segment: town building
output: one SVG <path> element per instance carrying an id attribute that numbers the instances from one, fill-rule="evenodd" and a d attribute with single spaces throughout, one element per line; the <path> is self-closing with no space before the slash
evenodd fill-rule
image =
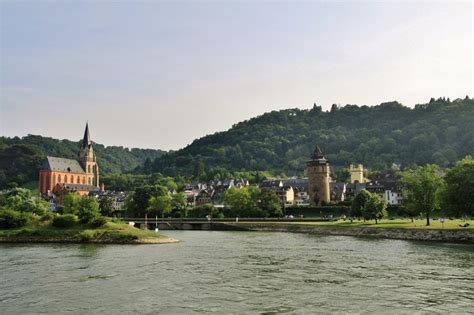
<path id="1" fill-rule="evenodd" d="M 364 169 L 362 164 L 355 165 L 351 164 L 349 169 L 351 177 L 351 182 L 352 184 L 357 182 L 359 183 L 363 183 L 367 182 L 367 180 L 364 176 Z"/>
<path id="2" fill-rule="evenodd" d="M 38 188 L 39 192 L 42 196 L 46 196 L 51 193 L 70 192 L 75 192 L 81 195 L 88 195 L 90 191 L 99 190 L 99 170 L 87 123 L 85 130 L 79 153 L 79 157 L 77 160 L 48 156 L 43 163 L 39 173 L 39 177 Z"/>
<path id="3" fill-rule="evenodd" d="M 329 183 L 330 175 L 329 177 L 330 172 L 329 161 L 325 157 L 318 145 L 316 147 L 311 157 L 311 160 L 307 162 L 307 174 L 309 182 L 309 188 L 310 204 L 313 206 L 321 206 L 323 202 L 328 204 L 330 201 L 330 187 Z"/>

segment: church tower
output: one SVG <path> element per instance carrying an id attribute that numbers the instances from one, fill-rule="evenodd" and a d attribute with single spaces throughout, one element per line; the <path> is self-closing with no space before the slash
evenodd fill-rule
<path id="1" fill-rule="evenodd" d="M 307 173 L 309 184 L 309 190 L 310 202 L 312 206 L 321 206 L 322 202 L 329 203 L 330 201 L 330 196 L 329 175 L 330 171 L 329 166 L 329 161 L 325 159 L 325 158 L 319 146 L 316 147 L 311 157 L 311 160 L 307 162 Z"/>
<path id="2" fill-rule="evenodd" d="M 86 180 L 84 184 L 91 185 L 99 187 L 99 171 L 97 163 L 95 154 L 93 148 L 88 126 L 87 122 L 83 138 L 79 155 L 79 160 L 86 174 Z"/>
<path id="3" fill-rule="evenodd" d="M 351 164 L 350 166 L 351 182 L 352 183 L 358 182 L 359 183 L 365 183 L 364 172 L 363 165 L 361 164 L 355 165 Z"/>

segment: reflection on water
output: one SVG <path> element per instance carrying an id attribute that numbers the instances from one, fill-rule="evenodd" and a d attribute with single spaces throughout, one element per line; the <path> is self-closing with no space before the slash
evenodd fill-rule
<path id="1" fill-rule="evenodd" d="M 409 312 L 413 311 L 463 313 L 471 311 L 474 303 L 474 245 L 421 243 L 393 240 L 374 240 L 332 236 L 325 237 L 305 234 L 196 231 L 168 231 L 167 235 L 185 241 L 177 244 L 128 246 L 87 244 L 83 245 L 60 244 L 44 245 L 0 245 L 0 314 L 59 312 L 114 314 L 118 311 L 142 313 L 181 313 L 198 312 L 253 313 L 312 312 Z"/>

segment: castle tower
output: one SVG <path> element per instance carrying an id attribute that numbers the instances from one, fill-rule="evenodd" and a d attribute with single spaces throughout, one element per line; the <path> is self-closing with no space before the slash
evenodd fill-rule
<path id="1" fill-rule="evenodd" d="M 94 152 L 88 126 L 87 122 L 82 143 L 79 155 L 79 160 L 86 173 L 86 179 L 84 184 L 91 185 L 99 187 L 99 171 L 98 166 L 96 161 L 96 157 Z"/>
<path id="2" fill-rule="evenodd" d="M 350 165 L 351 183 L 359 182 L 360 183 L 364 183 L 365 181 L 364 176 L 364 172 L 363 165 L 361 164 L 359 164 L 356 166 L 352 164 Z"/>
<path id="3" fill-rule="evenodd" d="M 330 196 L 329 175 L 330 171 L 329 166 L 329 161 L 325 159 L 325 158 L 319 146 L 316 147 L 311 157 L 311 160 L 307 162 L 307 173 L 309 184 L 309 191 L 310 201 L 311 205 L 316 206 L 321 206 L 322 202 L 329 203 L 330 201 Z"/>

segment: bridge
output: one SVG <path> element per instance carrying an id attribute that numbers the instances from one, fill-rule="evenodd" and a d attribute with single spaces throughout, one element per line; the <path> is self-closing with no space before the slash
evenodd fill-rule
<path id="1" fill-rule="evenodd" d="M 125 222 L 133 222 L 135 227 L 143 227 L 146 223 L 149 229 L 153 229 L 157 228 L 161 230 L 245 230 L 245 228 L 235 225 L 229 223 L 246 222 L 250 222 L 255 223 L 262 222 L 288 223 L 309 222 L 329 222 L 338 220 L 333 218 L 295 218 L 291 219 L 287 218 L 214 218 L 207 219 L 193 218 L 157 218 L 151 217 L 146 220 L 143 218 L 120 218 Z"/>

